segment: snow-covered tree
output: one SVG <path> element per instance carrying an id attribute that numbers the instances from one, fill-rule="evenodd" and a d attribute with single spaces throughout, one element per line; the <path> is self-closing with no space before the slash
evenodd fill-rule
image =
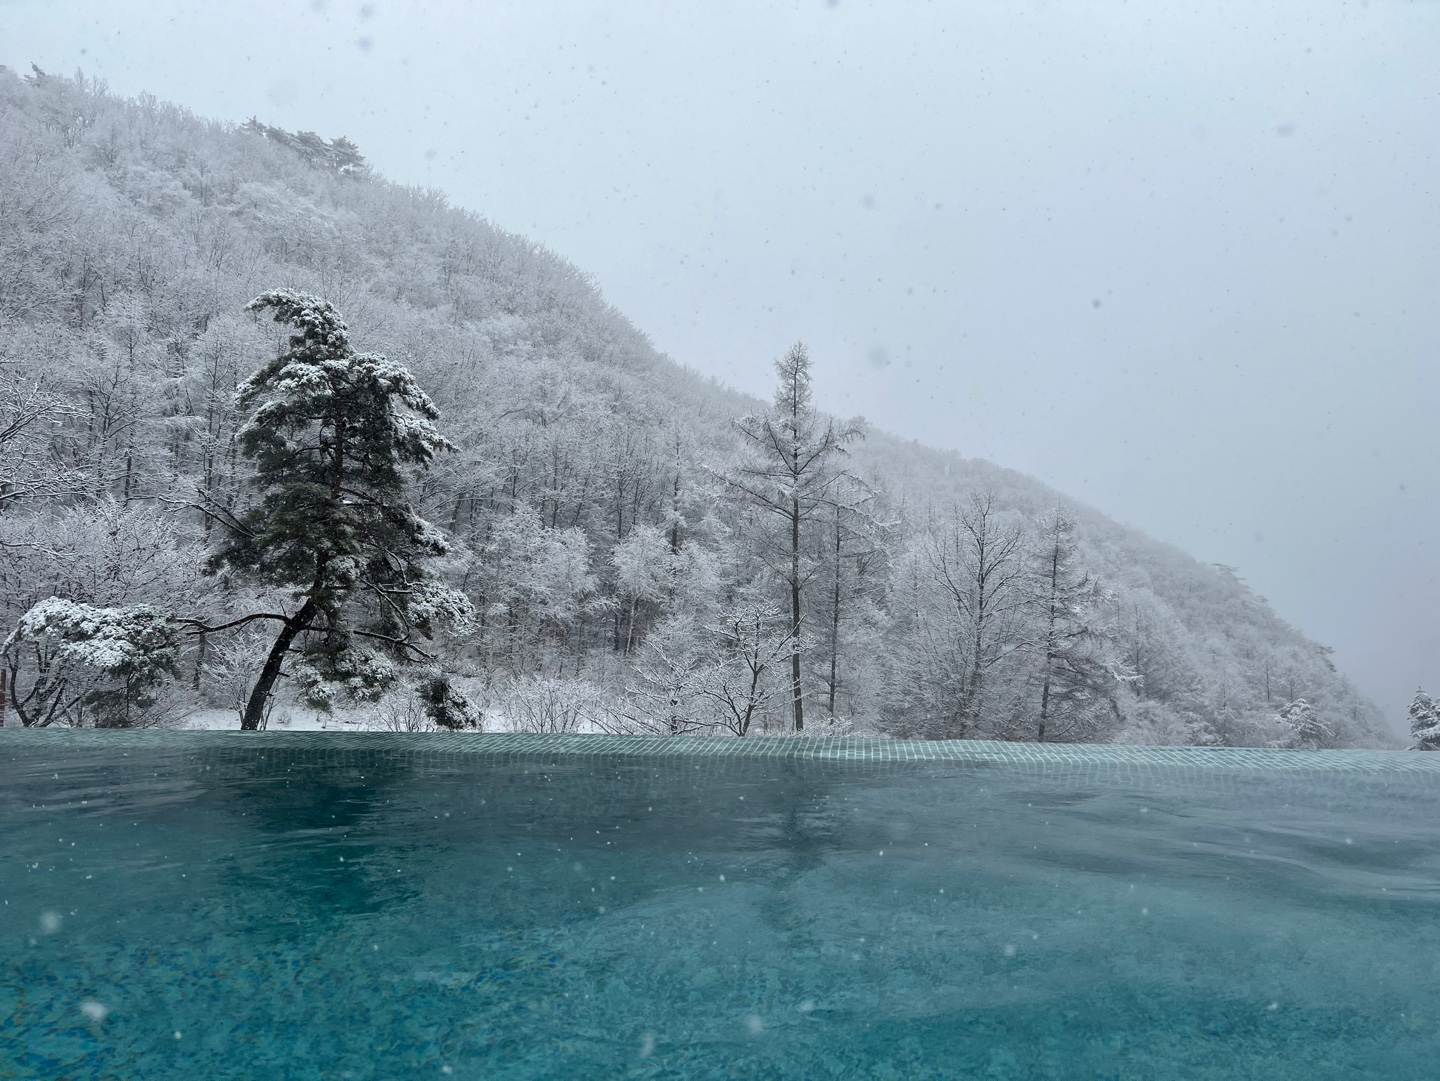
<path id="1" fill-rule="evenodd" d="M 662 601 L 673 588 L 675 575 L 674 554 L 664 533 L 658 526 L 642 525 L 634 528 L 612 551 L 611 561 L 615 569 L 617 592 L 629 608 L 625 622 L 624 653 L 630 654 L 637 636 L 636 613 L 642 603 L 654 605 Z"/>
<path id="2" fill-rule="evenodd" d="M 710 631 L 716 647 L 714 661 L 701 684 L 700 693 L 708 701 L 715 716 L 715 725 L 737 736 L 747 736 L 757 718 L 763 716 L 776 690 L 769 673 L 792 654 L 789 629 L 781 609 L 752 588 L 743 590 L 727 607 Z"/>
<path id="3" fill-rule="evenodd" d="M 469 602 L 434 582 L 425 561 L 449 551 L 442 534 L 413 511 L 405 498 L 406 467 L 423 467 L 450 445 L 433 427 L 439 412 L 406 368 L 381 356 L 354 351 L 344 322 L 327 300 L 284 290 L 264 293 L 248 305 L 250 311 L 272 310 L 276 321 L 296 328 L 278 357 L 251 376 L 238 392 L 241 406 L 254 408 L 239 436 L 242 453 L 254 463 L 253 486 L 260 498 L 236 513 L 212 502 L 203 507 L 225 530 L 211 567 L 290 591 L 294 606 L 283 612 L 253 612 L 205 630 L 212 632 L 265 619 L 280 628 L 247 700 L 241 728 L 256 730 L 292 650 L 291 672 L 312 706 L 326 709 L 337 686 L 356 701 L 375 701 L 395 680 L 392 664 L 426 656 L 414 639 L 433 637 L 444 619 L 464 620 Z"/>
<path id="4" fill-rule="evenodd" d="M 508 663 L 521 672 L 535 670 L 544 664 L 547 644 L 556 647 L 552 652 L 564 656 L 563 646 L 578 654 L 582 629 L 588 618 L 603 611 L 603 600 L 597 595 L 598 583 L 591 569 L 590 543 L 584 531 L 576 527 L 552 528 L 543 523 L 537 510 L 524 503 L 494 522 L 492 536 L 481 552 L 481 563 L 472 588 L 481 602 L 484 634 L 502 639 L 490 646 L 502 650 Z"/>
<path id="5" fill-rule="evenodd" d="M 1423 689 L 1418 689 L 1409 709 L 1410 729 L 1413 749 L 1431 751 L 1440 749 L 1440 708 Z"/>
<path id="6" fill-rule="evenodd" d="M 878 644 L 873 633 L 877 612 L 871 594 L 879 592 L 881 572 L 886 560 L 886 545 L 894 540 L 878 512 L 876 486 L 844 474 L 837 481 L 825 511 L 823 551 L 819 555 L 824 567 L 824 597 L 821 604 L 826 630 L 817 673 L 824 687 L 826 712 L 830 721 L 835 721 L 843 690 L 856 691 L 864 669 L 861 641 L 871 650 Z M 852 692 L 845 696 L 853 703 L 857 696 Z"/>
<path id="7" fill-rule="evenodd" d="M 1293 747 L 1310 749 L 1327 747 L 1333 745 L 1334 734 L 1321 718 L 1313 705 L 1304 699 L 1300 698 L 1287 703 L 1277 711 L 1276 718 L 1283 732 L 1287 733 L 1286 744 Z"/>
<path id="8" fill-rule="evenodd" d="M 707 727 L 703 704 L 703 695 L 710 676 L 700 631 L 685 614 L 660 622 L 647 636 L 636 656 L 627 690 L 628 703 L 641 730 L 672 736 L 692 733 Z"/>
<path id="9" fill-rule="evenodd" d="M 1096 587 L 1089 574 L 1081 567 L 1074 537 L 1074 521 L 1058 507 L 1039 522 L 1037 543 L 1030 554 L 1031 574 L 1028 584 L 1033 627 L 1027 647 L 1034 660 L 1039 690 L 1035 740 L 1092 738 L 1096 735 L 1095 714 L 1106 709 L 1109 688 L 1115 683 L 1101 656 L 1102 640 L 1095 625 L 1097 601 Z"/>
<path id="10" fill-rule="evenodd" d="M 480 711 L 467 695 L 456 686 L 452 677 L 442 671 L 432 671 L 421 679 L 416 689 L 416 694 L 425 715 L 436 727 L 453 730 L 479 727 L 481 718 Z"/>
<path id="11" fill-rule="evenodd" d="M 11 333 L 0 339 L 0 513 L 24 502 L 58 499 L 73 493 L 80 485 L 74 471 L 55 455 L 46 430 L 66 416 L 73 416 L 78 410 L 53 386 L 54 378 L 46 372 L 24 370 L 18 362 L 8 361 L 7 354 L 31 345 L 21 335 Z"/>
<path id="12" fill-rule="evenodd" d="M 960 738 L 970 734 L 982 723 L 990 673 L 1020 645 L 1020 620 L 1026 600 L 1024 589 L 1024 531 L 1021 523 L 1000 510 L 993 492 L 974 493 L 963 506 L 953 508 L 949 518 L 938 526 L 927 551 L 934 582 L 949 602 L 955 622 L 954 646 L 955 684 L 951 734 Z"/>
<path id="13" fill-rule="evenodd" d="M 182 635 L 178 624 L 149 604 L 105 609 L 52 596 L 30 608 L 0 647 L 10 686 L 10 701 L 25 726 L 45 727 L 57 723 L 81 726 L 88 718 L 97 727 L 129 727 L 140 723 L 159 691 L 176 672 Z"/>
<path id="14" fill-rule="evenodd" d="M 804 725 L 802 654 L 806 631 L 803 620 L 803 594 L 817 567 L 814 561 L 805 557 L 809 530 L 827 504 L 833 502 L 847 445 L 865 434 L 862 420 L 840 423 L 821 414 L 814 405 L 808 350 L 799 342 L 775 363 L 778 382 L 772 407 L 763 413 L 748 415 L 735 422 L 742 441 L 743 458 L 738 466 L 723 476 L 729 487 L 780 526 L 778 537 L 768 538 L 761 549 L 788 594 L 790 625 L 791 707 L 794 731 L 801 731 Z"/>
<path id="15" fill-rule="evenodd" d="M 262 137 L 294 151 L 308 163 L 333 170 L 343 175 L 361 174 L 365 168 L 365 160 L 354 143 L 342 135 L 329 143 L 314 132 L 306 131 L 289 132 L 280 128 L 260 122 L 257 118 L 252 117 L 239 127 L 241 131 Z"/>

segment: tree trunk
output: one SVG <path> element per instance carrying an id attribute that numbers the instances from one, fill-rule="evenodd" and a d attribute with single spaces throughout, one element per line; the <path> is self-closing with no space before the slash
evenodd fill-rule
<path id="1" fill-rule="evenodd" d="M 841 556 L 842 540 L 840 507 L 837 503 L 835 510 L 835 539 L 834 554 L 833 607 L 831 624 L 828 693 L 828 711 L 830 718 L 834 719 L 838 674 L 838 636 L 841 608 Z"/>
<path id="2" fill-rule="evenodd" d="M 798 499 L 793 499 L 791 510 L 791 566 L 790 581 L 791 603 L 791 659 L 793 718 L 794 732 L 803 731 L 803 695 L 801 677 L 800 634 L 801 630 L 801 586 L 799 561 L 800 551 L 800 525 L 801 513 Z"/>
<path id="3" fill-rule="evenodd" d="M 681 477 L 678 469 L 674 477 L 672 492 L 672 503 L 671 526 L 669 538 L 671 551 L 679 553 L 679 525 L 680 519 L 679 510 L 680 502 L 679 497 L 681 490 Z M 677 460 L 679 452 L 679 444 L 677 435 Z"/>
<path id="4" fill-rule="evenodd" d="M 1049 579 L 1049 592 L 1048 615 L 1046 633 L 1046 656 L 1040 715 L 1037 734 L 1037 742 L 1045 742 L 1052 674 L 1056 657 L 1060 555 L 1060 548 L 1058 543 L 1052 546 Z"/>
<path id="5" fill-rule="evenodd" d="M 632 603 L 630 607 L 624 644 L 624 655 L 629 656 L 632 652 L 636 612 L 638 601 L 638 594 L 632 597 Z"/>
<path id="6" fill-rule="evenodd" d="M 192 677 L 192 688 L 198 692 L 201 688 L 203 668 L 207 653 L 207 634 L 202 630 L 197 637 L 197 646 Z"/>
<path id="7" fill-rule="evenodd" d="M 984 670 L 983 663 L 985 610 L 982 597 L 975 622 L 972 647 L 973 653 L 969 684 L 966 691 L 962 737 L 979 724 L 981 708 L 981 698 Z"/>
<path id="8" fill-rule="evenodd" d="M 740 721 L 738 736 L 743 737 L 747 735 L 756 706 L 761 669 L 757 666 L 751 666 L 751 682 L 743 716 Z"/>
<path id="9" fill-rule="evenodd" d="M 241 731 L 257 731 L 263 719 L 266 706 L 280 673 L 284 657 L 296 637 L 307 629 L 318 608 L 313 598 L 308 598 L 298 612 L 287 620 L 272 647 L 246 705 L 241 724 Z"/>

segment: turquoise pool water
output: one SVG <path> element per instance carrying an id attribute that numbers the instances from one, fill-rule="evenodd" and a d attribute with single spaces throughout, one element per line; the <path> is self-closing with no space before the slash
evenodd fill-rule
<path id="1" fill-rule="evenodd" d="M 1422 755 L 1028 750 L 785 741 L 726 756 L 665 753 L 675 742 L 313 737 L 3 732 L 0 751 L 0 1078 L 543 1078 L 1426 1079 L 1440 1076 L 1440 777 Z M 881 762 L 901 752 L 949 758 Z"/>

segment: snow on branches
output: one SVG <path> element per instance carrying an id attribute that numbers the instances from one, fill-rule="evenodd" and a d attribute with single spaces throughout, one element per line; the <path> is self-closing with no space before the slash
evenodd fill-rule
<path id="1" fill-rule="evenodd" d="M 1409 709 L 1410 729 L 1412 740 L 1412 749 L 1429 751 L 1440 750 L 1440 708 L 1423 689 L 1417 689 L 1416 695 Z"/>
<path id="2" fill-rule="evenodd" d="M 424 561 L 451 551 L 446 537 L 408 505 L 405 466 L 425 468 L 438 452 L 455 449 L 433 426 L 440 413 L 406 368 L 376 354 L 356 353 L 339 312 L 323 298 L 284 289 L 263 293 L 246 305 L 250 312 L 272 311 L 275 321 L 295 328 L 283 350 L 240 385 L 236 403 L 254 411 L 237 436 L 242 453 L 255 465 L 251 483 L 261 497 L 236 515 L 225 508 L 207 508 L 228 534 L 210 560 L 213 571 L 227 567 L 260 584 L 289 589 L 298 607 L 288 614 L 251 617 L 279 620 L 280 629 L 255 683 L 242 718 L 242 728 L 257 729 L 291 652 L 301 656 L 288 667 L 307 704 L 327 709 L 337 687 L 354 701 L 375 701 L 398 680 L 392 667 L 428 656 L 414 638 L 432 638 L 441 625 L 463 626 L 471 614 L 468 600 L 438 581 Z"/>
<path id="3" fill-rule="evenodd" d="M 254 116 L 241 126 L 240 130 L 286 147 L 296 153 L 308 163 L 331 169 L 346 176 L 361 175 L 366 169 L 365 160 L 355 143 L 343 136 L 328 142 L 311 130 L 291 132 L 259 121 Z"/>
<path id="4" fill-rule="evenodd" d="M 174 620 L 149 604 L 104 609 L 52 596 L 27 610 L 0 648 L 12 682 L 12 702 L 26 727 L 61 723 L 78 726 L 89 720 L 97 727 L 128 727 L 138 723 L 177 668 L 182 633 Z"/>

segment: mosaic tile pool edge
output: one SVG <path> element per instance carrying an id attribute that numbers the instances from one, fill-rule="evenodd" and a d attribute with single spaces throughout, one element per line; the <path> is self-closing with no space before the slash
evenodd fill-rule
<path id="1" fill-rule="evenodd" d="M 188 732 L 145 730 L 6 729 L 0 729 L 0 748 L 55 750 L 61 743 L 86 749 L 105 747 L 167 751 L 236 751 L 265 749 L 334 752 L 381 752 L 508 757 L 542 755 L 660 758 L 674 757 L 800 759 L 885 763 L 914 762 L 949 762 L 982 765 L 1059 765 L 1160 766 L 1233 770 L 1417 773 L 1440 775 L 1440 754 L 1379 750 L 1295 750 L 1107 745 L 1014 743 L 972 740 L 896 740 L 860 737 L 674 737 L 457 733 L 278 732 Z"/>

